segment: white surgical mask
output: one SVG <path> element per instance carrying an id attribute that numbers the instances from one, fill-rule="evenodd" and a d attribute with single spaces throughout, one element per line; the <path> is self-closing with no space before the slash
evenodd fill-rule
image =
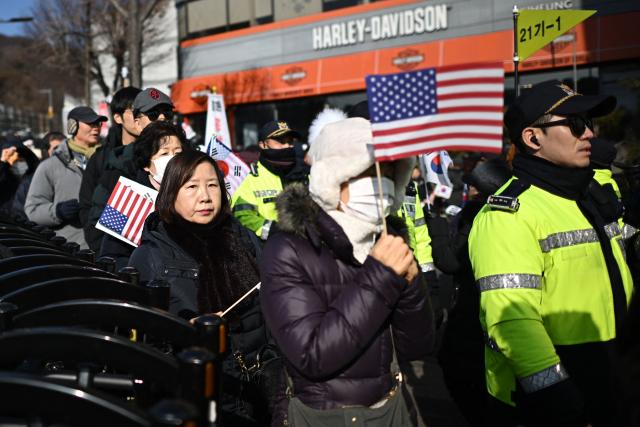
<path id="1" fill-rule="evenodd" d="M 172 155 L 165 155 L 153 160 L 152 161 L 155 167 L 156 172 L 151 176 L 159 183 L 161 183 L 167 166 L 169 162 L 174 156 Z"/>
<path id="2" fill-rule="evenodd" d="M 379 210 L 380 197 L 378 188 L 378 181 L 376 177 L 366 177 L 357 179 L 350 180 L 348 184 L 349 192 L 349 201 L 346 203 L 340 202 L 340 206 L 344 212 L 351 215 L 373 224 L 378 224 L 382 223 Z M 382 177 L 382 210 L 384 218 L 388 215 L 395 200 L 395 184 L 390 178 Z"/>

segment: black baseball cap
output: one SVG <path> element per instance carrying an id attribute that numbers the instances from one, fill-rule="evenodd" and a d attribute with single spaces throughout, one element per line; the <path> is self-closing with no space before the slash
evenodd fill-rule
<path id="1" fill-rule="evenodd" d="M 139 93 L 135 98 L 133 104 L 133 111 L 145 113 L 160 105 L 165 105 L 172 109 L 173 109 L 173 104 L 169 96 L 155 88 L 147 88 Z"/>
<path id="2" fill-rule="evenodd" d="M 67 119 L 73 119 L 88 124 L 94 123 L 99 121 L 104 122 L 109 119 L 105 116 L 99 115 L 91 108 L 87 106 L 80 106 L 72 109 L 68 114 Z"/>
<path id="3" fill-rule="evenodd" d="M 576 92 L 569 87 L 557 80 L 552 80 L 537 84 L 526 90 L 518 97 L 505 113 L 504 120 L 512 142 L 518 142 L 524 129 L 546 114 L 552 114 L 560 116 L 565 116 L 579 114 L 586 115 L 592 118 L 606 115 L 614 110 L 617 102 L 615 97 L 603 95 L 582 95 Z"/>
<path id="4" fill-rule="evenodd" d="M 301 135 L 296 131 L 290 128 L 286 121 L 272 121 L 265 124 L 261 129 L 259 133 L 259 141 L 264 141 L 268 139 L 273 139 L 277 140 L 282 137 L 286 135 L 291 135 L 299 139 L 301 138 Z"/>

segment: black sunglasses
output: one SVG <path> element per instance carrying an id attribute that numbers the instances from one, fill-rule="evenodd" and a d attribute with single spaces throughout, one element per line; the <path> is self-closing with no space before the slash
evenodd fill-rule
<path id="1" fill-rule="evenodd" d="M 171 121 L 173 118 L 174 112 L 170 109 L 153 109 L 143 114 L 144 114 L 152 121 L 156 121 L 162 113 L 162 115 L 164 115 L 166 121 Z"/>
<path id="2" fill-rule="evenodd" d="M 556 126 L 568 126 L 571 132 L 576 138 L 580 138 L 588 127 L 593 133 L 593 122 L 591 118 L 585 116 L 575 115 L 571 115 L 573 116 L 568 116 L 564 119 L 541 124 L 534 125 L 531 127 L 542 128 L 546 128 Z"/>

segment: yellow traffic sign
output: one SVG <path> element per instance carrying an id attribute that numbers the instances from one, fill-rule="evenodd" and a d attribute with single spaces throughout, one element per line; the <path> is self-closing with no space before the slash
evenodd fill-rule
<path id="1" fill-rule="evenodd" d="M 596 10 L 523 10 L 519 12 L 517 28 L 518 55 L 521 62 L 532 54 L 592 15 L 596 13 Z"/>

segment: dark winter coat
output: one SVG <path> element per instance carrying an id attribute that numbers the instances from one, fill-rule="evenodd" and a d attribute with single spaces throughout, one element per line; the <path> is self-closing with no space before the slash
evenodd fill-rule
<path id="1" fill-rule="evenodd" d="M 293 381 L 293 392 L 306 404 L 317 409 L 327 409 L 350 405 L 371 405 L 383 397 L 394 384 L 390 369 L 392 346 L 389 325 L 393 327 L 395 346 L 399 362 L 418 359 L 426 355 L 433 345 L 433 316 L 425 287 L 418 277 L 412 284 L 369 256 L 362 265 L 353 256 L 352 246 L 341 227 L 311 199 L 305 187 L 299 184 L 291 184 L 279 197 L 277 203 L 280 231 L 267 240 L 261 265 L 261 303 L 267 325 L 287 361 L 287 370 Z M 275 417 L 284 417 L 287 402 L 282 399 Z"/>
<path id="2" fill-rule="evenodd" d="M 121 145 L 97 152 L 100 156 L 93 165 L 90 172 L 91 176 L 87 181 L 83 180 L 80 192 L 80 200 L 81 208 L 80 217 L 83 222 L 84 233 L 87 238 L 87 244 L 91 241 L 90 248 L 98 252 L 100 248 L 101 240 L 104 235 L 102 231 L 95 229 L 95 225 L 100 217 L 115 186 L 121 176 L 131 179 L 135 179 L 137 168 L 134 163 L 134 143 L 126 146 Z M 92 192 L 91 188 L 92 184 L 94 188 Z"/>

